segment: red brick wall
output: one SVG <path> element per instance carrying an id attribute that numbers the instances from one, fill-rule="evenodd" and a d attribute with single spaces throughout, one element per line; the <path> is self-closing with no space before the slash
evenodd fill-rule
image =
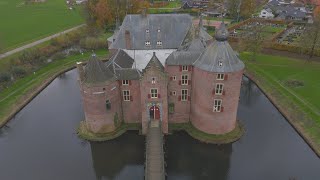
<path id="1" fill-rule="evenodd" d="M 141 122 L 141 110 L 140 112 L 141 106 L 140 85 L 140 81 L 138 80 L 130 80 L 129 83 L 129 85 L 122 85 L 122 81 L 119 81 L 121 92 L 121 98 L 120 98 L 122 102 L 122 109 L 125 123 L 136 123 Z M 132 99 L 131 101 L 124 101 L 123 98 L 122 94 L 123 90 L 129 90 L 131 95 Z"/>
<path id="2" fill-rule="evenodd" d="M 237 111 L 240 92 L 241 82 L 243 71 L 236 72 L 232 73 L 228 73 L 228 79 L 222 81 L 216 80 L 217 73 L 211 73 L 201 70 L 197 68 L 194 68 L 193 75 L 193 79 L 198 79 L 191 84 L 193 85 L 191 114 L 191 121 L 194 126 L 198 129 L 207 133 L 212 134 L 223 134 L 231 131 L 235 128 L 237 116 Z M 219 82 L 224 84 L 225 95 L 213 95 L 212 92 L 215 87 L 215 84 Z M 222 105 L 224 108 L 224 112 L 213 112 L 213 105 L 214 99 L 222 99 Z"/>
<path id="3" fill-rule="evenodd" d="M 188 93 L 191 100 L 191 93 L 192 87 L 191 89 L 192 80 L 192 71 L 181 71 L 181 70 L 180 66 L 176 65 L 178 66 L 166 66 L 166 71 L 168 74 L 168 80 L 169 78 L 168 85 L 168 99 L 169 103 L 174 103 L 174 113 L 170 113 L 169 116 L 169 122 L 174 123 L 179 123 L 188 122 L 190 118 L 190 101 L 183 101 L 179 100 L 179 95 L 181 98 L 181 89 L 188 89 Z M 181 81 L 181 78 L 182 74 L 187 74 L 188 78 L 191 82 L 189 85 L 179 85 L 179 81 Z M 176 96 L 169 92 L 174 92 L 172 91 L 176 91 Z M 176 76 L 176 80 L 173 80 L 172 76 Z M 192 66 L 188 67 L 192 70 Z"/>
<path id="4" fill-rule="evenodd" d="M 167 77 L 165 73 L 160 71 L 159 69 L 151 67 L 152 68 L 147 69 L 140 81 L 141 103 L 141 107 L 140 111 L 142 112 L 141 118 L 142 122 L 142 132 L 144 135 L 147 131 L 148 123 L 149 122 L 148 115 L 149 111 L 150 103 L 157 103 L 161 104 L 161 106 L 162 112 L 160 112 L 162 117 L 162 128 L 164 133 L 168 133 L 168 104 L 167 95 L 168 97 L 167 90 Z M 160 94 L 160 98 L 148 98 L 148 94 L 150 94 L 150 89 L 153 88 L 158 88 L 158 93 Z M 151 83 L 151 78 L 153 77 L 157 78 L 156 79 L 156 83 L 154 84 Z"/>
<path id="5" fill-rule="evenodd" d="M 121 105 L 119 91 L 119 87 L 118 82 L 114 82 L 107 84 L 103 84 L 92 86 L 87 86 L 83 84 L 81 86 L 82 99 L 84 108 L 85 116 L 85 121 L 88 129 L 96 133 L 101 133 L 110 132 L 115 130 L 114 119 L 116 113 L 118 113 L 119 120 L 122 120 Z M 106 109 L 106 102 L 107 98 L 111 103 L 111 109 L 109 110 Z"/>

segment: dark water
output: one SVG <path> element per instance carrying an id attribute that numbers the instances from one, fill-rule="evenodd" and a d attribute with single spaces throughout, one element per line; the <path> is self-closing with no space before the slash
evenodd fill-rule
<path id="1" fill-rule="evenodd" d="M 135 132 L 130 132 L 113 141 L 101 143 L 90 143 L 80 140 L 75 133 L 75 129 L 84 118 L 77 81 L 77 75 L 75 69 L 58 78 L 53 82 L 16 116 L 14 120 L 9 122 L 8 127 L 0 129 L 0 180 L 89 180 L 93 179 L 114 180 L 128 180 L 143 179 L 144 171 L 144 137 L 139 135 Z M 244 83 L 239 110 L 239 117 L 246 126 L 247 132 L 238 142 L 226 145 L 210 145 L 199 143 L 182 132 L 166 138 L 166 155 L 168 180 L 203 180 L 207 179 L 254 180 L 266 179 L 271 180 L 287 180 L 292 177 L 298 180 L 320 180 L 320 160 L 297 134 L 279 113 L 257 88 L 249 81 Z"/>

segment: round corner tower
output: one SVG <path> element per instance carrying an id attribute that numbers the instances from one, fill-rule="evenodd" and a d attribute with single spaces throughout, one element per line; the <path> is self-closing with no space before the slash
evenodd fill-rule
<path id="1" fill-rule="evenodd" d="M 194 63 L 193 79 L 194 79 L 192 86 L 193 87 L 192 96 L 193 102 L 191 106 L 191 122 L 195 128 L 199 129 L 199 130 L 209 134 L 224 134 L 230 132 L 235 128 L 237 121 L 237 113 L 242 77 L 245 65 L 237 56 L 227 41 L 228 36 L 228 32 L 223 22 L 215 35 L 216 41 L 209 45 L 201 55 Z"/>
<path id="2" fill-rule="evenodd" d="M 119 85 L 114 75 L 106 66 L 103 62 L 97 59 L 94 54 L 88 62 L 84 69 L 79 62 L 78 67 L 80 78 L 80 89 L 82 97 L 83 106 L 84 106 L 85 121 L 86 129 L 94 133 L 104 133 L 111 132 L 115 130 L 117 125 L 121 119 L 121 112 L 120 97 L 118 89 L 119 89 Z"/>

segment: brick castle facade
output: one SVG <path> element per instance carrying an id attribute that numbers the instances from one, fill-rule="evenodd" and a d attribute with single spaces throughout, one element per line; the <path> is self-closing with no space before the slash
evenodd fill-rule
<path id="1" fill-rule="evenodd" d="M 77 64 L 80 76 L 79 80 L 85 116 L 85 124 L 87 129 L 94 133 L 106 133 L 114 131 L 119 123 L 141 123 L 142 133 L 146 133 L 149 121 L 153 119 L 161 121 L 162 131 L 168 134 L 168 123 L 190 123 L 199 130 L 209 134 L 224 134 L 233 130 L 237 122 L 237 112 L 242 76 L 244 69 L 244 64 L 237 56 L 228 43 L 228 32 L 223 22 L 217 31 L 214 38 L 205 32 L 200 21 L 199 27 L 193 27 L 190 15 L 148 15 L 127 15 L 122 24 L 109 40 L 109 49 L 113 54 L 112 58 L 105 63 L 99 60 L 93 55 L 85 67 L 81 63 Z"/>

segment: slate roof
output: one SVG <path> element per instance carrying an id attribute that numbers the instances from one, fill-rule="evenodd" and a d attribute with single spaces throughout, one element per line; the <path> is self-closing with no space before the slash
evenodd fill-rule
<path id="1" fill-rule="evenodd" d="M 193 64 L 195 60 L 197 60 L 201 53 L 202 52 L 190 51 L 175 51 L 177 52 L 173 52 L 166 60 L 166 64 L 169 65 L 191 65 Z"/>
<path id="2" fill-rule="evenodd" d="M 224 33 L 226 30 L 224 23 L 222 23 L 216 33 L 216 41 L 209 45 L 206 49 L 200 56 L 193 64 L 196 67 L 203 70 L 210 72 L 235 72 L 244 69 L 244 64 L 237 56 L 227 41 L 228 35 Z M 221 66 L 219 65 L 222 64 Z"/>
<path id="3" fill-rule="evenodd" d="M 141 72 L 139 70 L 135 69 L 129 69 L 125 68 L 127 69 L 115 69 L 115 73 L 117 77 L 117 79 L 122 80 L 138 80 L 140 78 L 141 74 Z"/>
<path id="4" fill-rule="evenodd" d="M 156 56 L 155 52 L 154 52 L 152 57 L 148 64 L 147 65 L 145 69 L 152 68 L 150 67 L 155 67 L 162 71 L 164 71 L 164 67 L 157 57 Z"/>
<path id="5" fill-rule="evenodd" d="M 124 20 L 122 26 L 121 26 L 115 41 L 111 44 L 110 49 L 126 49 L 125 35 L 125 31 L 129 31 L 131 39 L 131 49 L 147 50 L 148 49 L 160 49 L 158 48 L 167 49 L 176 49 L 180 46 L 184 39 L 188 31 L 192 24 L 192 20 L 190 15 L 186 14 L 147 14 L 146 16 L 142 15 L 127 15 Z M 162 47 L 157 46 L 157 41 L 162 41 Z M 151 45 L 147 47 L 145 44 L 146 41 L 150 41 Z M 148 36 L 146 32 L 147 28 L 150 31 Z M 157 31 L 160 29 L 160 32 Z"/>
<path id="6" fill-rule="evenodd" d="M 97 55 L 92 55 L 92 56 L 88 62 L 84 69 L 84 82 L 89 84 L 93 84 L 105 82 L 111 79 L 115 78 L 114 74 L 110 71 L 104 63 L 95 56 Z"/>

